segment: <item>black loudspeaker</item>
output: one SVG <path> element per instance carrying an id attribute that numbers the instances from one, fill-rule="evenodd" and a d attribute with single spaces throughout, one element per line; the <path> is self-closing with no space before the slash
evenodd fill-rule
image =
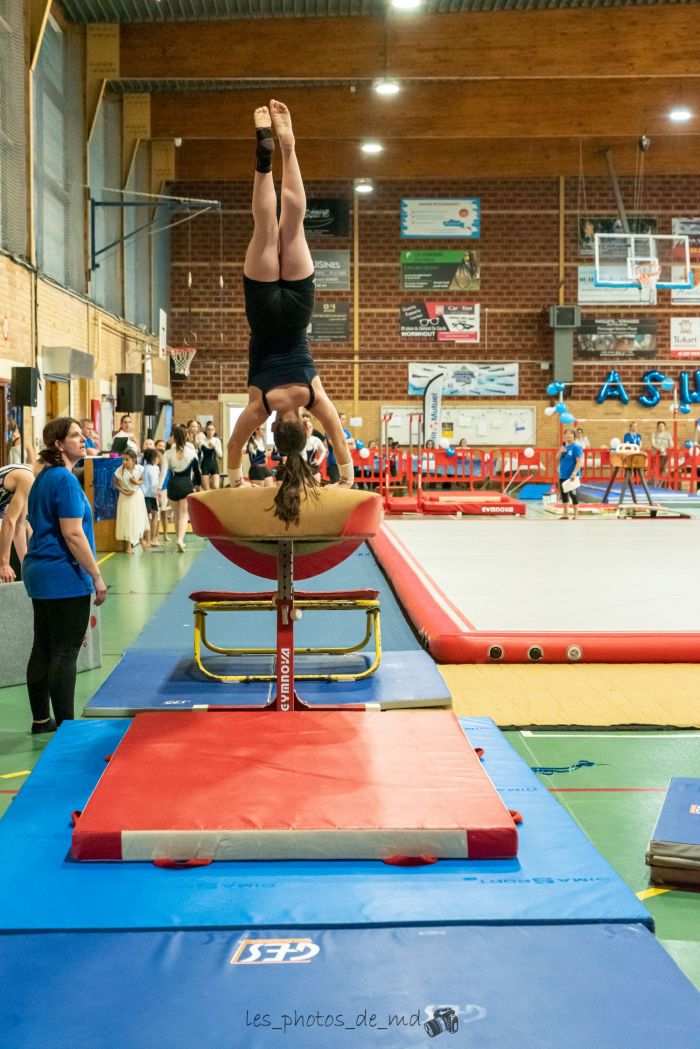
<path id="1" fill-rule="evenodd" d="M 118 412 L 144 412 L 144 382 L 142 373 L 117 373 L 116 377 L 117 387 L 117 401 L 116 408 Z"/>
<path id="2" fill-rule="evenodd" d="M 39 373 L 37 367 L 13 367 L 11 375 L 12 393 L 12 402 L 15 407 L 36 407 L 38 402 L 38 383 Z"/>
<path id="3" fill-rule="evenodd" d="M 158 416 L 159 406 L 159 397 L 156 395 L 144 395 L 144 405 L 143 410 L 145 415 L 152 417 Z"/>

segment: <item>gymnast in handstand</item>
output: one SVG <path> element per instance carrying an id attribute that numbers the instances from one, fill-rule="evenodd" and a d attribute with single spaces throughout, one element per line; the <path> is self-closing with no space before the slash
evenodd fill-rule
<path id="1" fill-rule="evenodd" d="M 252 205 L 254 229 L 244 262 L 244 286 L 246 313 L 251 331 L 249 346 L 248 403 L 236 423 L 228 445 L 229 478 L 233 487 L 242 484 L 242 456 L 250 436 L 272 413 L 276 413 L 273 439 L 285 465 L 275 500 L 275 515 L 287 522 L 298 521 L 301 495 L 318 487 L 304 453 L 307 440 L 300 413 L 302 408 L 312 411 L 324 429 L 336 453 L 340 474 L 339 486 L 352 487 L 355 473 L 339 414 L 323 388 L 310 351 L 307 330 L 311 318 L 315 291 L 314 266 L 304 232 L 306 197 L 296 153 L 290 113 L 284 104 L 273 99 L 268 106 L 254 110 L 257 145 Z M 273 125 L 282 152 L 281 214 L 277 220 L 277 199 L 271 169 L 274 146 Z"/>

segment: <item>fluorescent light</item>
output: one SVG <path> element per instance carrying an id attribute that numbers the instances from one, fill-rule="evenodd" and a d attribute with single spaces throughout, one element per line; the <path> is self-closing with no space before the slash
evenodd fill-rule
<path id="1" fill-rule="evenodd" d="M 414 10 L 422 6 L 422 0 L 391 0 L 391 6 L 397 10 Z"/>
<path id="2" fill-rule="evenodd" d="M 374 187 L 372 181 L 366 178 L 358 178 L 354 180 L 354 188 L 356 193 L 367 194 L 373 192 Z"/>
<path id="3" fill-rule="evenodd" d="M 691 111 L 683 106 L 678 108 L 674 109 L 668 114 L 670 120 L 677 123 L 683 123 L 692 119 L 693 115 Z"/>
<path id="4" fill-rule="evenodd" d="M 386 96 L 391 96 L 397 94 L 400 90 L 400 86 L 398 82 L 389 78 L 385 77 L 374 82 L 374 89 L 376 93 Z"/>
<path id="5" fill-rule="evenodd" d="M 378 154 L 382 152 L 384 147 L 378 142 L 374 141 L 369 141 L 362 144 L 361 147 L 362 152 L 366 154 Z"/>

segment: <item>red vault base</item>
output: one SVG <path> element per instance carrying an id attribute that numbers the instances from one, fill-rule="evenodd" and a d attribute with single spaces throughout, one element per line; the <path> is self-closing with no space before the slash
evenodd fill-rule
<path id="1" fill-rule="evenodd" d="M 77 860 L 186 861 L 200 860 L 391 859 L 396 857 L 481 858 L 513 857 L 518 852 L 515 824 L 453 714 L 447 711 L 371 713 L 307 711 L 283 714 L 254 712 L 224 713 L 209 712 L 151 713 L 135 717 L 76 823 L 71 851 Z"/>

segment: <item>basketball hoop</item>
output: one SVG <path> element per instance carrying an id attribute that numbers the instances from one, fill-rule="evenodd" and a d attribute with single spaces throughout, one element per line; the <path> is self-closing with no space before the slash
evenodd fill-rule
<path id="1" fill-rule="evenodd" d="M 197 351 L 195 347 L 186 347 L 172 348 L 168 347 L 165 352 L 171 359 L 175 373 L 184 377 L 189 376 L 191 363 Z"/>
<path id="2" fill-rule="evenodd" d="M 657 286 L 661 273 L 661 264 L 657 261 L 642 263 L 635 263 L 635 275 L 641 290 L 641 300 L 649 304 L 655 304 L 657 300 L 656 297 Z"/>

